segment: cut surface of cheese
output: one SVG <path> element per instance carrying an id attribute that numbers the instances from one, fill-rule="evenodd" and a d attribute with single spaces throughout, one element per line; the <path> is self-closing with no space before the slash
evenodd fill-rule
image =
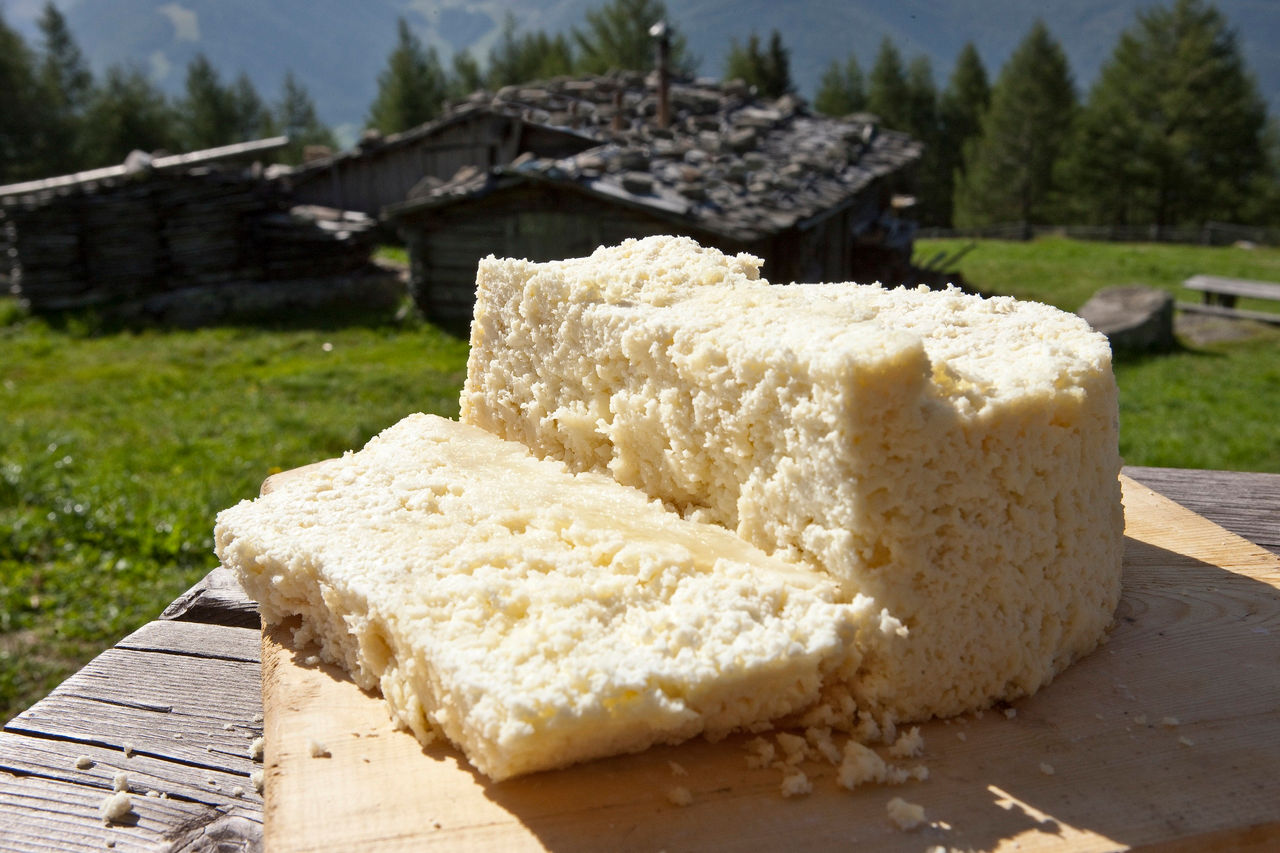
<path id="1" fill-rule="evenodd" d="M 218 514 L 214 548 L 273 624 L 299 614 L 298 642 L 319 641 L 323 657 L 340 664 L 366 689 L 379 688 L 397 718 L 425 742 L 438 731 L 462 748 L 473 765 L 494 780 L 703 735 L 714 737 L 790 714 L 814 703 L 827 683 L 848 680 L 859 665 L 851 638 L 869 601 L 838 602 L 838 586 L 817 573 L 769 556 L 721 527 L 685 520 L 640 492 L 596 473 L 571 474 L 561 463 L 536 459 L 523 447 L 467 425 L 428 415 L 412 415 L 373 439 L 364 449 L 287 480 L 255 501 L 245 501 Z"/>
<path id="2" fill-rule="evenodd" d="M 863 665 L 850 687 L 861 709 L 905 720 L 952 714 L 1032 693 L 1101 640 L 1119 601 L 1123 523 L 1119 479 L 1117 395 L 1107 341 L 1079 318 L 1045 305 L 962 293 L 849 284 L 773 285 L 760 278 L 757 258 L 727 255 L 686 238 L 653 237 L 599 250 L 589 257 L 546 263 L 491 258 L 481 261 L 461 419 L 564 463 L 572 470 L 603 472 L 660 500 L 686 517 L 719 524 L 777 557 L 814 567 L 840 583 L 847 601 L 864 594 L 875 601 L 857 637 Z"/>

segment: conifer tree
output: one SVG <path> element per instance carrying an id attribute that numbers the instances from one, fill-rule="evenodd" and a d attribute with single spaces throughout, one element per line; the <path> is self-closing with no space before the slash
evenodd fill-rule
<path id="1" fill-rule="evenodd" d="M 956 189 L 955 220 L 960 227 L 998 223 L 1020 223 L 1029 235 L 1029 225 L 1050 222 L 1058 212 L 1060 201 L 1055 175 L 1061 157 L 1066 151 L 1077 103 L 1072 77 L 1065 54 L 1042 21 L 1037 21 L 1001 70 L 992 92 L 991 104 L 982 121 L 981 134 L 965 149 L 967 168 Z"/>
<path id="2" fill-rule="evenodd" d="M 864 75 L 855 55 L 851 54 L 843 64 L 833 60 L 824 71 L 814 98 L 814 107 L 817 112 L 831 116 L 843 116 L 865 110 L 867 106 Z"/>
<path id="3" fill-rule="evenodd" d="M 965 170 L 963 151 L 980 132 L 982 117 L 990 103 L 990 86 L 985 68 L 973 43 L 969 42 L 962 49 L 947 85 L 939 97 L 938 110 L 939 137 L 938 158 L 938 169 L 945 186 L 945 223 L 949 224 L 953 221 L 955 185 L 962 177 Z"/>
<path id="4" fill-rule="evenodd" d="M 9 183 L 41 177 L 39 155 L 47 125 L 36 69 L 35 57 L 20 34 L 8 26 L 0 13 L 0 183 Z"/>
<path id="5" fill-rule="evenodd" d="M 378 91 L 367 119 L 367 125 L 385 134 L 400 132 L 429 121 L 439 115 L 449 90 L 449 81 L 434 49 L 424 46 L 421 41 L 410 29 L 406 20 L 402 16 L 397 22 L 397 43 L 378 79 Z"/>
<path id="6" fill-rule="evenodd" d="M 603 6 L 586 12 L 586 24 L 583 29 L 573 28 L 572 37 L 577 52 L 576 69 L 586 73 L 603 73 L 615 69 L 647 71 L 654 66 L 655 50 L 654 38 L 650 34 L 651 27 L 661 21 L 666 21 L 669 41 L 668 63 L 673 73 L 691 73 L 698 63 L 689 52 L 686 38 L 672 27 L 665 4 L 659 0 L 615 0 Z"/>
<path id="7" fill-rule="evenodd" d="M 574 60 L 568 38 L 563 35 L 549 36 L 542 31 L 520 32 L 514 14 L 507 13 L 499 40 L 490 52 L 485 80 L 489 88 L 496 89 L 506 85 L 528 82 L 568 74 L 573 70 Z"/>
<path id="8" fill-rule="evenodd" d="M 199 53 L 188 63 L 185 81 L 185 93 L 178 106 L 181 116 L 181 145 L 187 152 L 230 144 L 239 141 L 241 126 L 236 91 L 222 83 L 221 77 L 206 55 Z"/>
<path id="9" fill-rule="evenodd" d="M 1240 53 L 1235 35 L 1217 8 L 1200 0 L 1177 0 L 1169 6 L 1153 8 L 1139 14 L 1136 25 L 1124 32 L 1091 91 L 1082 115 L 1069 174 L 1078 191 L 1074 198 L 1078 212 L 1087 220 L 1105 224 L 1153 224 L 1158 227 L 1202 223 L 1213 218 L 1237 221 L 1245 217 L 1258 176 L 1267 169 L 1265 146 L 1266 107 Z"/>
<path id="10" fill-rule="evenodd" d="M 109 68 L 100 83 L 94 87 L 86 113 L 82 138 L 88 167 L 95 167 L 119 164 L 135 149 L 149 152 L 164 151 L 172 152 L 179 148 L 180 123 L 172 106 L 166 97 L 137 65 L 117 65 Z"/>
<path id="11" fill-rule="evenodd" d="M 274 122 L 280 132 L 289 138 L 289 142 L 282 155 L 283 161 L 294 164 L 302 162 L 305 149 L 310 146 L 318 146 L 333 149 L 337 149 L 337 142 L 332 131 L 319 119 L 314 102 L 305 87 L 292 72 L 287 71 L 283 81 L 281 98 L 275 107 Z"/>
<path id="12" fill-rule="evenodd" d="M 745 47 L 733 39 L 726 60 L 725 79 L 739 79 L 756 88 L 757 92 L 764 97 L 777 98 L 792 90 L 789 52 L 782 43 L 780 34 L 775 28 L 771 33 L 768 48 L 762 47 L 758 35 L 752 32 Z"/>
<path id="13" fill-rule="evenodd" d="M 907 131 L 909 91 L 907 77 L 900 52 L 889 38 L 885 37 L 882 41 L 874 64 L 868 76 L 867 109 L 878 117 L 886 127 Z"/>
<path id="14" fill-rule="evenodd" d="M 39 166 L 41 173 L 49 175 L 70 173 L 83 167 L 85 156 L 79 141 L 85 111 L 88 107 L 93 81 L 86 59 L 72 36 L 64 18 L 52 2 L 46 2 L 38 22 L 42 38 L 42 53 L 39 65 L 39 81 L 47 111 L 48 123 L 47 132 L 42 138 Z"/>

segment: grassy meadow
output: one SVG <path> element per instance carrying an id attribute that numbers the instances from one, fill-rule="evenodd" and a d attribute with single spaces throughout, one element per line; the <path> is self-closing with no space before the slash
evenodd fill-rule
<path id="1" fill-rule="evenodd" d="M 454 416 L 465 367 L 466 343 L 419 321 L 359 317 L 283 327 L 229 326 L 192 331 L 108 329 L 82 318 L 55 322 L 26 316 L 8 299 L 0 298 L 0 684 L 0 722 L 20 711 L 106 646 L 157 615 L 170 601 L 215 566 L 210 531 L 216 511 L 254 493 L 267 474 L 353 449 L 407 413 L 419 410 Z M 1169 355 L 1118 360 L 1122 413 L 1122 452 L 1132 464 L 1280 471 L 1274 404 L 1280 396 L 1280 330 L 1259 326 L 1249 339 L 1183 347 Z M 1099 286 L 1140 283 L 1175 289 L 1183 278 L 1197 271 L 1280 280 L 1280 251 L 1077 243 L 1061 239 L 1028 243 L 980 243 L 958 266 L 973 287 L 1076 308 Z M 964 244 L 959 241 L 929 241 L 918 246 L 921 259 Z"/>

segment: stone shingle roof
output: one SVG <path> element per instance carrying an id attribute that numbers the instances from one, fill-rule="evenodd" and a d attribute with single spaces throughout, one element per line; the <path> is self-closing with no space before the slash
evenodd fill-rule
<path id="1" fill-rule="evenodd" d="M 584 192 L 647 208 L 738 240 L 754 239 L 824 215 L 850 202 L 875 179 L 903 168 L 921 156 L 921 144 L 904 134 L 878 128 L 872 115 L 836 119 L 811 114 L 801 100 L 789 95 L 774 101 L 758 100 L 744 84 L 676 80 L 670 88 L 671 123 L 665 129 L 658 127 L 656 88 L 651 80 L 634 73 L 557 80 L 474 95 L 454 105 L 442 120 L 448 122 L 480 110 L 518 117 L 528 123 L 570 131 L 597 140 L 599 144 L 573 156 L 553 160 L 526 154 L 492 170 L 464 169 L 450 181 L 415 192 L 409 200 L 386 209 L 392 217 L 487 194 L 522 180 L 573 184 Z"/>

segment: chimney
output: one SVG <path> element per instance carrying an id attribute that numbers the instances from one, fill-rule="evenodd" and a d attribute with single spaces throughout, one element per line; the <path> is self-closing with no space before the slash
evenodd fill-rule
<path id="1" fill-rule="evenodd" d="M 668 65 L 670 42 L 669 30 L 666 22 L 660 20 L 649 29 L 649 34 L 657 40 L 658 113 L 657 118 L 658 127 L 664 129 L 670 127 L 670 78 Z"/>

